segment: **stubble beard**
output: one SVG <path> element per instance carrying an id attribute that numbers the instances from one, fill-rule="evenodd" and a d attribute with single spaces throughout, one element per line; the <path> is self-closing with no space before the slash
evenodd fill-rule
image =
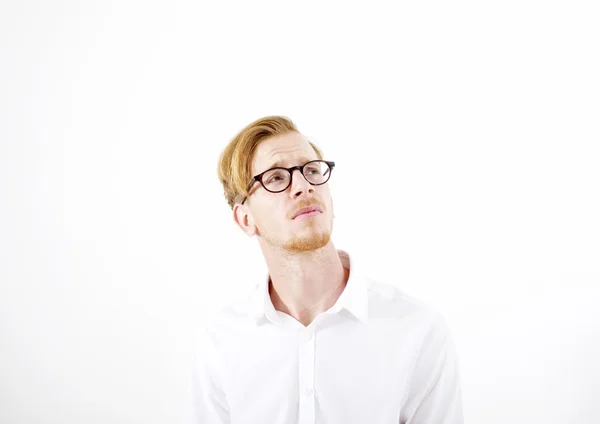
<path id="1" fill-rule="evenodd" d="M 291 252 L 304 252 L 316 250 L 321 248 L 325 246 L 329 243 L 331 235 L 330 231 L 326 231 L 306 237 L 300 237 L 294 236 L 285 243 L 283 247 L 286 251 Z"/>
<path id="2" fill-rule="evenodd" d="M 269 245 L 277 249 L 290 253 L 296 253 L 314 251 L 322 248 L 330 242 L 332 231 L 332 226 L 326 226 L 329 227 L 318 232 L 314 232 L 307 236 L 300 236 L 296 234 L 292 234 L 287 240 L 282 240 L 263 233 L 259 229 L 259 236 Z M 311 223 L 308 225 L 312 225 L 316 223 Z"/>

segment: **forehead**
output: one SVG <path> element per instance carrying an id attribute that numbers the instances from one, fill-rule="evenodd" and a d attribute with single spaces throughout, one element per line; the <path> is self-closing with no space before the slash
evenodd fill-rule
<path id="1" fill-rule="evenodd" d="M 309 143 L 307 138 L 301 134 L 294 132 L 284 134 L 267 138 L 258 145 L 252 163 L 252 170 L 254 175 L 275 166 L 287 167 L 304 164 L 306 161 L 318 159 L 317 154 Z"/>

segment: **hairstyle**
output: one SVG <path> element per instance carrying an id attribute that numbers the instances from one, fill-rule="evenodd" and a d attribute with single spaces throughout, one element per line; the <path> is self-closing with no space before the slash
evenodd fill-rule
<path id="1" fill-rule="evenodd" d="M 299 132 L 295 124 L 288 118 L 284 116 L 268 116 L 259 119 L 249 124 L 234 137 L 225 148 L 220 157 L 218 165 L 218 177 L 223 186 L 225 198 L 232 209 L 236 202 L 241 202 L 244 196 L 248 195 L 247 189 L 252 177 L 252 163 L 255 151 L 258 145 L 267 138 L 293 132 Z M 323 159 L 322 151 L 313 143 L 309 141 L 319 159 Z"/>

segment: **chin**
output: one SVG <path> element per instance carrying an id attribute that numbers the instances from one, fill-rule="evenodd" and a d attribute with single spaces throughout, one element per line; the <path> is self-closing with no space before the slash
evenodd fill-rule
<path id="1" fill-rule="evenodd" d="M 330 241 L 331 233 L 329 232 L 323 232 L 323 233 L 302 237 L 297 236 L 293 236 L 284 246 L 286 250 L 294 252 L 303 252 L 316 250 L 321 248 L 327 245 Z"/>

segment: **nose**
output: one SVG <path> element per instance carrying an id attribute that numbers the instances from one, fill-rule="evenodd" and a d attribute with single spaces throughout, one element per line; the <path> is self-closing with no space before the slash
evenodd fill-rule
<path id="1" fill-rule="evenodd" d="M 295 169 L 292 174 L 291 189 L 291 196 L 296 199 L 304 193 L 314 193 L 314 188 L 304 177 L 300 171 L 300 170 Z"/>

